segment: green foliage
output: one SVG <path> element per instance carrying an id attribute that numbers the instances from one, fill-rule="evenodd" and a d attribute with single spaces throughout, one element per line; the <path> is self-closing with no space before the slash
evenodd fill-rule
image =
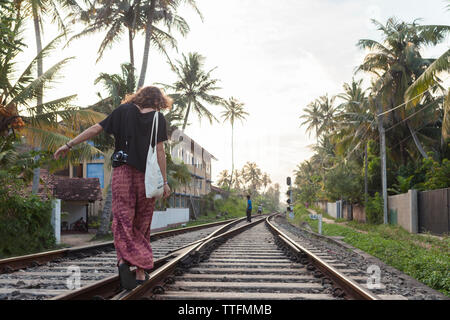
<path id="1" fill-rule="evenodd" d="M 388 188 L 387 190 L 394 193 L 394 194 L 398 194 L 407 193 L 411 188 L 412 183 L 411 182 L 414 177 L 414 175 L 412 175 L 408 177 L 398 176 L 397 179 L 398 183 L 393 185 L 393 188 Z"/>
<path id="2" fill-rule="evenodd" d="M 352 202 L 356 202 L 362 198 L 362 188 L 363 190 L 362 178 L 360 172 L 361 170 L 355 162 L 348 162 L 346 163 L 340 163 L 334 168 L 327 172 L 325 176 L 325 184 L 324 184 L 326 192 L 330 200 L 335 201 L 341 199 L 341 198 Z"/>
<path id="3" fill-rule="evenodd" d="M 362 233 L 354 229 L 347 226 L 335 224 L 323 224 L 323 231 L 326 236 L 344 236 L 344 241 L 378 258 L 388 264 L 450 297 L 450 261 L 449 238 L 442 240 L 411 234 L 400 227 L 389 225 L 371 225 L 352 222 L 351 226 L 366 231 Z"/>
<path id="4" fill-rule="evenodd" d="M 41 200 L 37 195 L 31 195 L 25 190 L 32 177 L 32 172 L 34 168 L 42 164 L 43 161 L 48 161 L 48 152 L 38 152 L 41 156 L 40 161 L 33 161 L 36 152 L 18 152 L 17 148 L 20 143 L 14 135 L 0 138 L 0 258 L 13 255 L 21 255 L 34 252 L 53 247 L 55 241 L 52 227 L 50 222 L 52 207 L 51 200 Z"/>
<path id="5" fill-rule="evenodd" d="M 19 152 L 18 149 L 24 147 L 17 135 L 11 134 L 7 136 L 0 136 L 0 174 L 9 176 L 13 180 L 19 180 L 26 183 L 32 181 L 33 169 L 49 163 L 50 167 L 57 165 L 58 161 L 54 160 L 52 153 L 46 150 L 34 151 L 35 150 L 29 151 Z M 39 156 L 39 160 L 34 159 L 37 154 Z"/>
<path id="6" fill-rule="evenodd" d="M 227 218 L 238 217 L 244 216 L 246 213 L 246 202 L 244 198 L 235 195 L 231 195 L 225 199 L 220 199 L 216 200 L 214 204 L 216 213 L 228 212 Z M 252 214 L 255 210 L 254 207 Z M 255 207 L 255 205 L 252 206 Z"/>
<path id="7" fill-rule="evenodd" d="M 420 168 L 418 168 L 417 172 L 425 172 L 425 177 L 424 182 L 418 184 L 414 187 L 419 190 L 430 190 L 446 188 L 450 187 L 450 161 L 447 159 L 443 159 L 441 163 L 435 160 L 430 156 L 429 158 L 425 158 L 422 160 L 422 164 Z"/>
<path id="8" fill-rule="evenodd" d="M 53 229 L 50 222 L 52 209 L 51 200 L 41 200 L 37 195 L 22 195 L 20 191 L 25 185 L 17 181 L 11 180 L 11 176 L 5 175 L 3 170 L 0 176 L 0 258 L 37 252 L 53 247 L 55 243 Z"/>
<path id="9" fill-rule="evenodd" d="M 365 210 L 367 222 L 371 224 L 379 224 L 383 223 L 383 199 L 378 192 L 377 192 L 374 197 L 369 197 L 367 203 Z"/>

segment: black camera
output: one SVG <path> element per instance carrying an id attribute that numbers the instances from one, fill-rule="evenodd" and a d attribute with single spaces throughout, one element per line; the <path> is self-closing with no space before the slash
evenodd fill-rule
<path id="1" fill-rule="evenodd" d="M 128 155 L 127 153 L 121 150 L 117 152 L 115 152 L 112 156 L 112 167 L 118 167 L 122 165 L 123 164 L 127 163 Z"/>

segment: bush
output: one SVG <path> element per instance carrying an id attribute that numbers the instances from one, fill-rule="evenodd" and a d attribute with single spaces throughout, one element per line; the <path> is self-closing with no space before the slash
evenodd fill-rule
<path id="1" fill-rule="evenodd" d="M 245 216 L 246 212 L 246 202 L 244 198 L 236 196 L 230 196 L 226 199 L 222 199 L 216 200 L 214 204 L 215 210 L 215 212 L 219 213 L 224 212 L 228 212 L 229 215 L 228 218 Z M 252 213 L 256 213 L 254 209 Z"/>
<path id="2" fill-rule="evenodd" d="M 383 223 L 383 200 L 379 193 L 377 192 L 374 197 L 369 197 L 367 203 L 367 205 L 365 209 L 367 222 L 371 224 L 379 224 Z"/>
<path id="3" fill-rule="evenodd" d="M 20 195 L 18 189 L 24 186 L 17 182 L 5 184 L 5 180 L 0 179 L 0 219 L 0 258 L 4 258 L 10 256 L 22 255 L 41 251 L 55 246 L 55 239 L 51 221 L 52 205 L 51 200 L 44 201 L 35 195 Z"/>
<path id="4" fill-rule="evenodd" d="M 446 188 L 450 187 L 450 161 L 447 159 L 445 159 L 440 163 L 436 161 L 432 158 L 432 154 L 428 154 L 431 156 L 427 159 L 422 159 L 422 166 L 419 171 L 426 171 L 425 181 L 417 186 L 417 189 L 422 190 L 430 190 Z"/>

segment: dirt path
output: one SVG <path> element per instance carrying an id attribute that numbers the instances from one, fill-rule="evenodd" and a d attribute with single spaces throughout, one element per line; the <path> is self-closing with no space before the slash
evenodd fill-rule
<path id="1" fill-rule="evenodd" d="M 87 245 L 99 243 L 104 241 L 90 241 L 95 235 L 96 234 L 88 233 L 82 233 L 78 234 L 65 234 L 61 235 L 61 243 L 73 247 Z"/>

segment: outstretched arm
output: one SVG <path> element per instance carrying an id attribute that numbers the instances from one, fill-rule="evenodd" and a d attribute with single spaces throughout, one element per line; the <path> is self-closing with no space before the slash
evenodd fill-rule
<path id="1" fill-rule="evenodd" d="M 54 158 L 57 159 L 61 156 L 65 156 L 70 149 L 74 146 L 92 138 L 93 137 L 97 136 L 103 129 L 102 125 L 96 124 L 95 124 L 84 131 L 76 137 L 58 149 L 54 154 Z"/>

